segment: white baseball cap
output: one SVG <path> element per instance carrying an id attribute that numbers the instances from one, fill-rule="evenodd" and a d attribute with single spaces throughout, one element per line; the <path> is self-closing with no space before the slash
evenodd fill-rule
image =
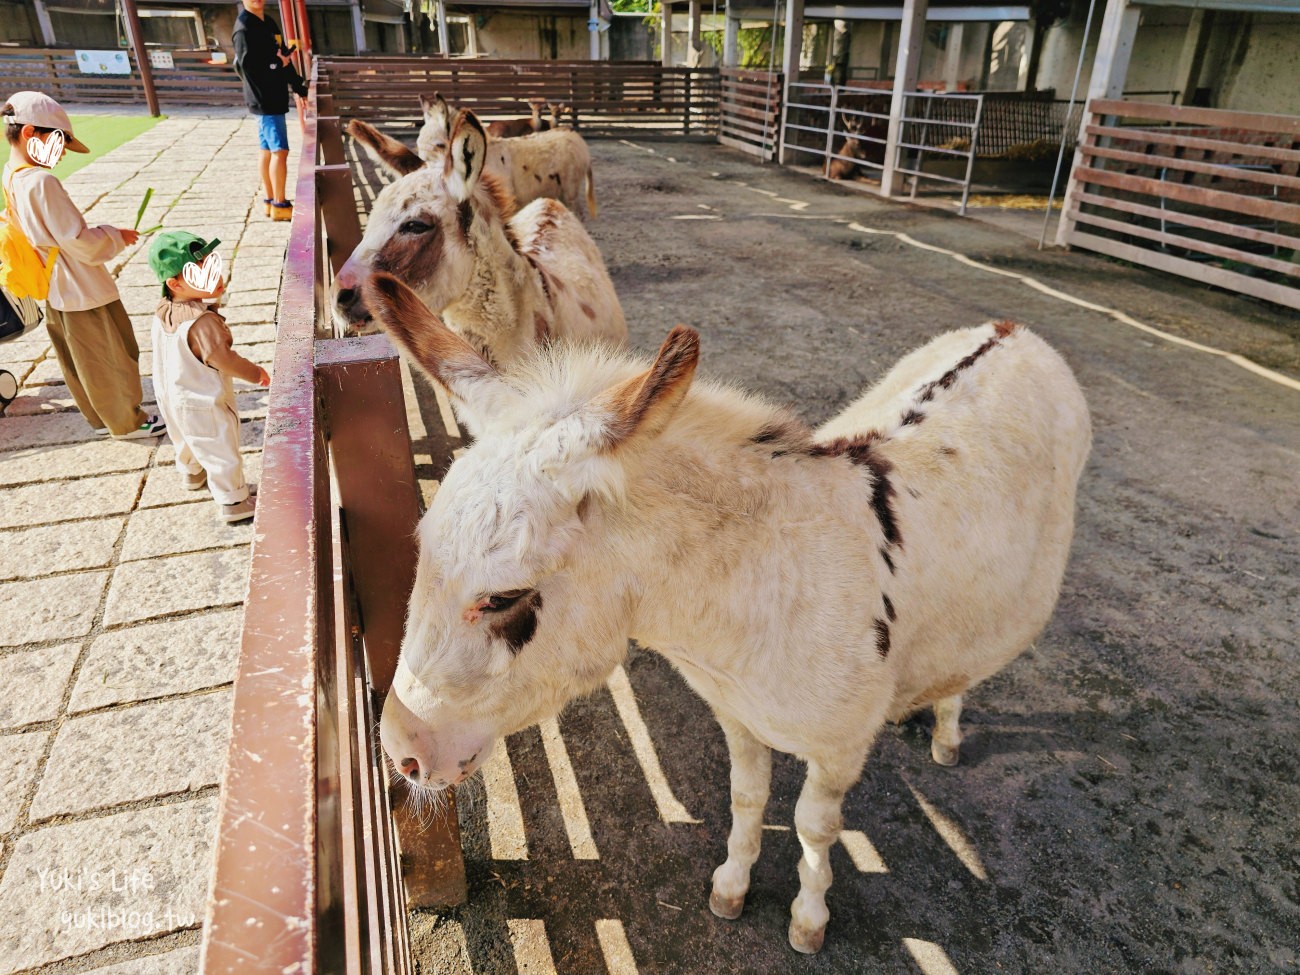
<path id="1" fill-rule="evenodd" d="M 65 111 L 55 99 L 41 92 L 29 91 L 21 91 L 10 96 L 8 100 L 8 111 L 4 116 L 4 121 L 22 124 L 30 124 L 40 128 L 59 129 L 64 133 L 66 149 L 76 152 L 89 153 L 89 149 L 73 136 L 70 119 Z"/>

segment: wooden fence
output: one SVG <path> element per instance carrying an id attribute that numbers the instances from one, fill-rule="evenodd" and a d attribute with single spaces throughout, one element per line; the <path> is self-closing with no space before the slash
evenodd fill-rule
<path id="1" fill-rule="evenodd" d="M 133 51 L 125 50 L 131 66 L 130 75 L 87 74 L 80 71 L 75 50 L 48 48 L 5 48 L 0 48 L 0 91 L 37 90 L 50 94 L 61 102 L 145 103 L 144 91 Z M 210 51 L 170 51 L 174 68 L 153 67 L 153 77 L 161 108 L 174 105 L 243 106 L 242 86 L 232 64 L 212 64 Z"/>
<path id="2" fill-rule="evenodd" d="M 1066 198 L 1058 243 L 1082 247 L 1300 309 L 1300 175 L 1300 118 L 1113 100 L 1091 101 Z"/>
<path id="3" fill-rule="evenodd" d="M 780 138 L 783 80 L 783 73 L 723 67 L 720 71 L 720 102 L 718 142 L 770 160 L 775 157 Z"/>
<path id="4" fill-rule="evenodd" d="M 333 97 L 339 115 L 377 122 L 418 124 L 421 118 L 419 95 L 441 94 L 455 107 L 469 107 L 486 120 L 528 115 L 527 99 L 538 99 L 567 106 L 574 125 L 585 135 L 621 135 L 685 137 L 714 137 L 718 131 L 719 74 L 717 69 L 669 68 L 650 62 L 464 60 L 423 57 L 318 57 L 319 78 Z"/>
<path id="5" fill-rule="evenodd" d="M 396 663 L 416 558 L 417 493 L 398 359 L 386 337 L 335 338 L 328 310 L 328 284 L 359 233 L 350 180 L 339 179 L 342 147 L 338 124 L 313 91 L 295 190 L 296 204 L 286 258 L 241 649 L 234 693 L 231 742 L 221 792 L 216 859 L 203 932 L 202 975 L 269 975 L 334 972 L 411 973 L 406 908 L 463 901 L 465 885 L 454 802 L 420 824 L 400 801 L 390 802 L 390 782 L 373 730 Z"/>

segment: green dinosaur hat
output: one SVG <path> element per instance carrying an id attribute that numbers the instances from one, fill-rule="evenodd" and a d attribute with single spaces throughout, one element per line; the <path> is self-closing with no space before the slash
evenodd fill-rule
<path id="1" fill-rule="evenodd" d="M 166 231 L 155 236 L 150 245 L 148 253 L 148 262 L 163 287 L 163 295 L 167 296 L 166 281 L 181 274 L 187 263 L 199 263 L 220 244 L 220 240 L 215 238 L 209 241 L 185 231 Z"/>

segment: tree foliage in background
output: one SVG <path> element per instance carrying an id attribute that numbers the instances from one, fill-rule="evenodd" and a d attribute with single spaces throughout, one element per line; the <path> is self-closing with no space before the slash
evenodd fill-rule
<path id="1" fill-rule="evenodd" d="M 761 28 L 742 28 L 738 33 L 740 53 L 740 66 L 744 68 L 766 68 L 770 65 L 779 69 L 779 58 L 773 59 L 773 51 L 782 45 L 783 32 L 780 27 L 769 26 Z"/>

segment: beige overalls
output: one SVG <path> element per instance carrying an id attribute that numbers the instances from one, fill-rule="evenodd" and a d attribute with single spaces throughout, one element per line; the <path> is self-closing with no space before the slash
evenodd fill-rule
<path id="1" fill-rule="evenodd" d="M 175 447 L 177 467 L 189 474 L 197 474 L 201 469 L 207 472 L 208 485 L 214 499 L 222 505 L 239 503 L 249 496 L 240 453 L 240 424 L 230 377 L 200 361 L 190 349 L 189 332 L 198 317 L 178 323 L 173 331 L 168 331 L 160 317 L 155 316 L 152 327 L 153 363 L 153 380 L 156 399 Z"/>

